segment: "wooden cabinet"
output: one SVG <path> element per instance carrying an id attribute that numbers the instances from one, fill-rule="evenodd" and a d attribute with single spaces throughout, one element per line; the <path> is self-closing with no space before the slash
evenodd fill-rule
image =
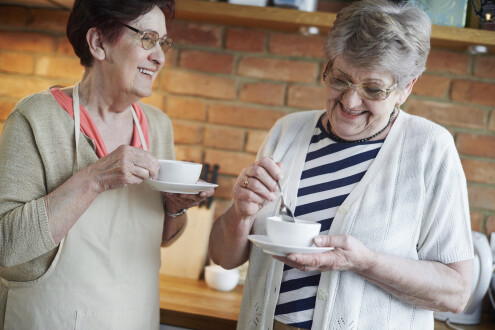
<path id="1" fill-rule="evenodd" d="M 305 12 L 296 10 L 272 7 L 262 7 L 235 5 L 223 2 L 214 2 L 198 0 L 177 0 L 176 18 L 183 20 L 242 27 L 271 29 L 281 31 L 297 31 L 302 27 L 314 26 L 319 28 L 321 34 L 326 34 L 332 25 L 336 17 L 336 13 L 318 12 Z M 432 46 L 436 47 L 459 50 L 467 50 L 469 45 L 485 45 L 490 53 L 495 54 L 495 31 L 491 31 L 468 28 L 449 27 L 433 25 L 431 41 Z"/>

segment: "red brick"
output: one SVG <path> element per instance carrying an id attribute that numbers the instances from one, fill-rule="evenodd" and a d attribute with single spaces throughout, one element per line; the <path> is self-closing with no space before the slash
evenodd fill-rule
<path id="1" fill-rule="evenodd" d="M 0 5 L 0 25 L 5 25 L 15 27 L 24 27 L 27 25 L 27 21 L 29 13 L 28 9 L 24 7 L 16 6 Z"/>
<path id="2" fill-rule="evenodd" d="M 203 129 L 202 125 L 197 124 L 184 121 L 173 121 L 174 142 L 178 144 L 184 144 L 197 145 L 202 143 L 203 137 Z"/>
<path id="3" fill-rule="evenodd" d="M 0 121 L 5 121 L 10 113 L 11 113 L 16 103 L 10 100 L 4 98 L 0 98 Z"/>
<path id="4" fill-rule="evenodd" d="M 227 176 L 221 175 L 218 179 L 218 183 L 219 187 L 217 188 L 216 189 L 215 193 L 215 197 L 220 198 L 231 200 L 233 197 L 232 193 L 233 187 L 236 181 L 236 177 L 231 176 Z"/>
<path id="5" fill-rule="evenodd" d="M 495 211 L 495 188 L 493 187 L 486 186 L 470 185 L 468 188 L 468 192 L 470 207 L 485 209 Z"/>
<path id="6" fill-rule="evenodd" d="M 183 145 L 175 145 L 175 155 L 177 160 L 188 161 L 203 163 L 203 151 L 201 146 Z"/>
<path id="7" fill-rule="evenodd" d="M 472 134 L 464 133 L 459 133 L 456 137 L 456 145 L 459 153 L 463 154 L 495 158 L 495 136 L 481 135 Z"/>
<path id="8" fill-rule="evenodd" d="M 59 55 L 65 55 L 70 56 L 77 57 L 70 42 L 69 41 L 66 37 L 59 37 L 57 40 L 56 53 Z"/>
<path id="9" fill-rule="evenodd" d="M 488 236 L 489 235 L 494 232 L 495 232 L 495 215 L 491 215 L 487 217 L 485 225 L 485 232 Z"/>
<path id="10" fill-rule="evenodd" d="M 429 55 L 426 66 L 428 71 L 433 71 L 444 72 L 462 75 L 468 74 L 469 62 L 469 56 L 465 54 L 458 53 L 450 51 L 432 49 Z"/>
<path id="11" fill-rule="evenodd" d="M 200 100 L 189 98 L 182 98 L 170 96 L 167 100 L 166 113 L 172 118 L 176 118 L 192 120 L 197 121 L 206 121 L 206 107 L 205 103 Z"/>
<path id="12" fill-rule="evenodd" d="M 490 116 L 489 122 L 488 125 L 488 129 L 492 131 L 495 131 L 495 111 L 491 111 Z"/>
<path id="13" fill-rule="evenodd" d="M 188 50 L 183 50 L 180 55 L 180 59 L 179 66 L 185 68 L 207 72 L 222 73 L 230 74 L 233 70 L 234 60 L 234 56 L 226 54 L 214 53 L 204 51 Z"/>
<path id="14" fill-rule="evenodd" d="M 269 43 L 269 52 L 274 54 L 281 55 L 303 57 L 312 57 L 321 59 L 325 58 L 323 49 L 325 40 L 325 37 L 321 36 L 302 36 L 297 34 L 275 33 L 271 33 Z"/>
<path id="15" fill-rule="evenodd" d="M 164 67 L 165 69 L 169 69 L 177 66 L 178 58 L 179 57 L 178 54 L 179 53 L 178 49 L 174 47 L 175 48 L 170 49 L 165 56 L 165 62 Z"/>
<path id="16" fill-rule="evenodd" d="M 246 83 L 242 85 L 239 94 L 239 100 L 246 102 L 256 103 L 269 105 L 280 106 L 284 105 L 285 91 L 285 84 L 276 84 L 270 83 L 258 82 L 256 83 Z"/>
<path id="17" fill-rule="evenodd" d="M 313 110 L 316 109 L 324 109 L 327 99 L 326 94 L 326 90 L 324 87 L 294 85 L 290 85 L 288 89 L 288 97 L 287 106 Z"/>
<path id="18" fill-rule="evenodd" d="M 425 74 L 418 79 L 413 88 L 412 94 L 416 95 L 425 96 L 429 96 L 438 98 L 442 98 L 446 97 L 449 90 L 450 83 L 450 79 L 445 77 Z"/>
<path id="19" fill-rule="evenodd" d="M 21 32 L 7 31 L 0 31 L 0 49 L 7 50 L 29 51 L 47 53 L 55 51 L 55 38 L 49 35 L 40 33 Z"/>
<path id="20" fill-rule="evenodd" d="M 206 149 L 205 154 L 205 163 L 215 164 L 219 164 L 219 173 L 228 175 L 232 175 L 237 176 L 241 171 L 244 168 L 255 161 L 255 156 L 251 154 L 247 154 L 238 152 L 225 151 L 210 149 Z"/>
<path id="21" fill-rule="evenodd" d="M 236 91 L 235 88 L 236 84 L 234 79 L 201 74 L 170 70 L 163 71 L 162 80 L 162 88 L 166 91 L 179 94 L 202 96 L 209 98 L 224 99 L 234 99 Z"/>
<path id="22" fill-rule="evenodd" d="M 54 80 L 48 80 L 35 77 L 13 76 L 6 75 L 2 75 L 0 79 L 0 95 L 7 96 L 19 100 L 30 94 L 38 92 L 44 90 L 52 85 L 56 84 Z"/>
<path id="23" fill-rule="evenodd" d="M 263 79 L 278 80 L 294 82 L 304 82 L 309 83 L 314 82 L 317 77 L 319 69 L 319 65 L 313 62 L 309 62 L 286 60 L 262 58 L 249 57 L 241 59 L 238 70 L 238 75 Z"/>
<path id="24" fill-rule="evenodd" d="M 65 33 L 69 15 L 71 13 L 68 11 L 55 10 L 47 9 L 34 9 L 32 7 L 30 11 L 31 15 L 29 22 L 28 27 L 33 29 L 50 31 L 59 32 Z"/>
<path id="25" fill-rule="evenodd" d="M 241 129 L 223 127 L 213 126 L 206 126 L 204 134 L 204 146 L 213 148 L 231 150 L 242 150 L 244 145 L 245 135 L 245 130 Z"/>
<path id="26" fill-rule="evenodd" d="M 226 43 L 225 48 L 229 50 L 248 52 L 262 53 L 264 51 L 265 43 L 265 32 L 248 29 L 228 28 L 226 32 Z"/>
<path id="27" fill-rule="evenodd" d="M 467 181 L 472 182 L 476 182 L 490 184 L 495 184 L 495 162 L 490 162 L 481 160 L 469 159 L 462 159 L 462 164 L 464 171 L 466 175 Z"/>
<path id="28" fill-rule="evenodd" d="M 164 99 L 166 98 L 161 92 L 157 91 L 153 91 L 152 95 L 148 97 L 141 99 L 142 102 L 156 107 L 161 110 L 164 111 L 165 107 L 164 106 Z"/>
<path id="29" fill-rule="evenodd" d="M 482 232 L 482 224 L 483 214 L 479 212 L 471 212 L 470 215 L 471 225 L 471 229 L 475 231 Z"/>
<path id="30" fill-rule="evenodd" d="M 4 52 L 0 54 L 0 71 L 10 72 L 11 73 L 32 74 L 34 69 L 34 59 L 33 55 L 24 53 Z"/>
<path id="31" fill-rule="evenodd" d="M 268 134 L 268 131 L 262 130 L 255 130 L 257 131 L 251 130 L 253 131 L 248 131 L 248 133 L 246 145 L 245 150 L 246 152 L 257 153 L 258 151 L 265 139 Z"/>
<path id="32" fill-rule="evenodd" d="M 452 85 L 451 94 L 451 99 L 455 101 L 466 102 L 489 106 L 495 106 L 495 84 L 465 80 L 454 80 Z"/>
<path id="33" fill-rule="evenodd" d="M 486 78 L 495 78 L 495 56 L 493 55 L 485 55 L 481 56 L 481 55 L 475 57 L 474 74 L 476 76 Z"/>
<path id="34" fill-rule="evenodd" d="M 216 47 L 217 48 L 221 47 L 222 35 L 222 28 L 204 24 L 191 23 L 183 21 L 175 20 L 168 31 L 169 36 L 178 44 L 188 44 L 200 46 Z"/>
<path id="35" fill-rule="evenodd" d="M 209 110 L 209 116 L 208 121 L 211 123 L 253 128 L 263 128 L 267 129 L 272 127 L 276 120 L 285 115 L 285 113 L 281 111 L 269 110 L 240 106 L 220 104 L 211 104 Z"/>
<path id="36" fill-rule="evenodd" d="M 41 56 L 37 58 L 35 64 L 35 75 L 42 76 L 54 78 L 70 78 L 79 79 L 82 77 L 84 69 L 79 63 L 78 58 L 70 57 L 48 56 Z"/>
<path id="37" fill-rule="evenodd" d="M 486 115 L 484 111 L 475 107 L 459 105 L 450 103 L 429 101 L 414 99 L 409 98 L 403 107 L 409 113 L 427 118 L 441 125 L 452 126 L 466 128 L 483 129 L 485 126 L 485 117 Z"/>

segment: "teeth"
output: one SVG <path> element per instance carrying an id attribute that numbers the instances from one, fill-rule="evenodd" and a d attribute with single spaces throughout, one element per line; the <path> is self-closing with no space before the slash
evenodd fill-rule
<path id="1" fill-rule="evenodd" d="M 342 107 L 344 111 L 345 112 L 352 115 L 358 115 L 362 113 L 364 111 L 355 110 L 357 111 L 351 110 L 347 108 L 342 104 Z"/>
<path id="2" fill-rule="evenodd" d="M 153 74 L 154 73 L 150 70 L 145 69 L 141 68 L 138 68 L 138 71 L 145 74 L 152 76 Z"/>

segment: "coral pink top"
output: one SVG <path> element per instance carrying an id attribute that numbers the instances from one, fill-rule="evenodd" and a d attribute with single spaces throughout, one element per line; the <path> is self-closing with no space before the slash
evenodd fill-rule
<path id="1" fill-rule="evenodd" d="M 80 115 L 81 131 L 95 142 L 97 155 L 100 159 L 108 154 L 108 153 L 96 126 L 87 111 L 80 105 Z M 54 98 L 65 111 L 74 119 L 73 105 L 73 101 L 71 97 L 62 92 L 59 88 L 53 87 L 50 90 Z M 138 103 L 133 103 L 133 107 L 142 130 L 148 149 L 150 148 L 149 137 L 149 131 L 146 116 Z M 133 135 L 131 143 L 132 147 L 142 148 L 141 140 L 140 140 L 136 125 L 134 125 Z"/>

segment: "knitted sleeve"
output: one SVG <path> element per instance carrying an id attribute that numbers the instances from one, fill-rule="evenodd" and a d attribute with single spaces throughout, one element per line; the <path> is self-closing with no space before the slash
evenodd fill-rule
<path id="1" fill-rule="evenodd" d="M 421 259 L 438 261 L 447 264 L 473 258 L 473 253 L 466 179 L 462 167 L 452 136 L 448 134 L 435 136 L 436 145 L 432 147 L 429 160 L 429 164 L 425 178 L 425 205 L 423 219 L 424 226 L 419 238 L 418 247 L 418 254 Z"/>
<path id="2" fill-rule="evenodd" d="M 30 124 L 23 115 L 15 111 L 7 119 L 0 138 L 0 269 L 15 266 L 32 260 L 52 250 L 56 247 L 51 235 L 44 201 L 44 197 L 47 193 L 45 183 L 44 166 Z"/>

